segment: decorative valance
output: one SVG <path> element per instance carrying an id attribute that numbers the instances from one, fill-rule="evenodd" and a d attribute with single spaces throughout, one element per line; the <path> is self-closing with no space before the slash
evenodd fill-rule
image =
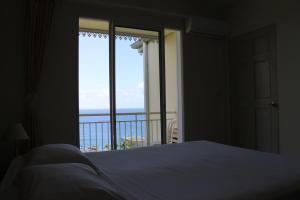
<path id="1" fill-rule="evenodd" d="M 120 32 L 116 32 L 115 38 L 120 40 L 125 39 L 123 40 L 135 41 L 133 42 L 140 40 L 151 40 L 158 41 L 158 37 L 157 36 L 147 35 L 132 33 Z M 100 30 L 96 30 L 80 29 L 79 34 L 80 36 L 87 37 L 99 38 L 103 38 L 105 39 L 109 37 L 109 35 L 108 31 Z"/>

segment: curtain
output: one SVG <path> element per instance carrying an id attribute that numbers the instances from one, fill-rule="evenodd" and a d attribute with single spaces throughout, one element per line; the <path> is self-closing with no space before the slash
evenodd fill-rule
<path id="1" fill-rule="evenodd" d="M 53 15 L 54 7 L 54 0 L 26 0 L 26 7 L 25 30 L 25 41 L 26 63 L 25 81 L 26 81 L 25 108 L 25 128 L 30 138 L 31 143 L 31 147 L 37 146 L 41 143 L 38 125 L 39 123 L 37 112 L 38 88 L 40 80 L 41 71 L 42 71 L 45 49 L 50 29 L 51 29 L 51 23 Z"/>

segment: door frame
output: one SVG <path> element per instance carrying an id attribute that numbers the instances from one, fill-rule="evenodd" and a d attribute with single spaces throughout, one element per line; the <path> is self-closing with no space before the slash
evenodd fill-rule
<path id="1" fill-rule="evenodd" d="M 254 63 L 256 61 L 253 55 L 254 41 L 255 38 L 266 33 L 270 35 L 270 60 L 272 67 L 272 71 L 270 75 L 272 85 L 271 92 L 272 96 L 272 100 L 279 104 L 278 89 L 278 77 L 277 72 L 278 74 L 277 65 L 277 43 L 276 38 L 277 32 L 277 28 L 275 24 L 272 24 L 267 26 L 260 28 L 232 37 L 230 41 L 230 75 L 231 79 L 233 75 L 233 67 L 234 59 L 232 53 L 232 43 L 241 40 L 246 40 L 250 41 L 251 49 L 251 67 L 253 68 Z M 271 119 L 273 124 L 272 127 L 272 133 L 270 137 L 271 143 L 271 147 L 270 151 L 274 153 L 280 153 L 280 149 L 279 116 L 279 107 L 271 108 L 272 115 Z M 233 129 L 235 126 L 233 119 L 233 93 L 232 89 L 233 81 L 234 80 L 230 80 L 230 103 L 231 105 L 230 110 L 231 114 L 230 118 L 230 124 L 232 132 L 230 136 L 231 144 L 236 145 L 233 141 L 238 133 L 236 133 Z M 257 148 L 257 136 L 255 131 L 255 148 Z M 253 88 L 253 92 L 255 92 L 255 80 L 253 79 Z M 254 79 L 254 72 L 251 68 L 252 75 Z M 256 130 L 256 123 L 254 128 Z"/>
<path id="2" fill-rule="evenodd" d="M 84 18 L 97 19 L 107 21 L 109 22 L 109 78 L 110 76 L 109 84 L 110 98 L 111 142 L 111 149 L 113 150 L 117 148 L 116 131 L 116 97 L 115 93 L 116 89 L 115 80 L 115 41 L 113 36 L 115 35 L 115 27 L 122 27 L 154 31 L 159 33 L 159 71 L 160 89 L 161 131 L 161 144 L 167 144 L 166 121 L 166 104 L 165 61 L 165 36 L 164 32 L 167 27 L 152 25 L 154 26 L 144 25 L 136 25 L 133 23 L 119 22 L 119 20 L 102 17 L 81 15 L 77 15 L 76 20 L 77 27 L 75 28 L 77 34 L 79 31 L 79 19 Z M 183 104 L 184 100 L 183 95 L 184 91 L 183 82 L 183 33 L 182 35 L 183 30 L 177 27 L 178 28 L 169 28 L 180 32 L 179 36 L 177 37 L 176 41 L 178 45 L 177 52 L 177 87 L 178 109 L 177 113 L 178 119 L 178 127 L 180 138 L 180 142 L 185 142 L 184 129 L 184 109 Z M 76 92 L 77 96 L 76 98 L 77 100 L 76 104 L 77 106 L 76 111 L 77 133 L 75 137 L 76 144 L 79 148 L 80 144 L 79 109 L 79 94 L 78 90 L 79 86 L 79 80 L 77 86 Z M 76 49 L 77 55 L 76 59 L 77 65 L 77 81 L 79 78 L 79 65 L 78 61 L 79 55 L 79 40 L 76 36 Z"/>

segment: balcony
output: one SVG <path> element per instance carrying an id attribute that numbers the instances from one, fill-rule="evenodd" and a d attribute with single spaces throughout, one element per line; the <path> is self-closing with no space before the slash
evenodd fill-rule
<path id="1" fill-rule="evenodd" d="M 117 148 L 119 150 L 123 150 L 141 147 L 150 146 L 161 143 L 161 127 L 160 112 L 130 112 L 128 113 L 117 113 L 116 118 L 116 126 Z M 81 151 L 86 152 L 90 152 L 107 151 L 111 150 L 111 140 L 110 115 L 109 113 L 98 113 L 96 114 L 80 114 L 80 147 Z M 167 120 L 166 120 L 168 129 L 167 132 L 167 138 L 171 137 L 173 128 L 169 128 L 176 122 L 176 112 L 166 112 Z"/>

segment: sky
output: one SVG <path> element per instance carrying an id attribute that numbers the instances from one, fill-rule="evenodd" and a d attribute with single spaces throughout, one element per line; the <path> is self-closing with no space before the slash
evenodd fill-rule
<path id="1" fill-rule="evenodd" d="M 109 109 L 109 39 L 107 38 L 89 37 L 80 35 L 79 38 L 79 109 Z M 117 109 L 128 108 L 144 108 L 144 87 L 143 56 L 139 54 L 137 50 L 130 47 L 133 41 L 125 40 L 116 39 L 116 103 Z"/>

